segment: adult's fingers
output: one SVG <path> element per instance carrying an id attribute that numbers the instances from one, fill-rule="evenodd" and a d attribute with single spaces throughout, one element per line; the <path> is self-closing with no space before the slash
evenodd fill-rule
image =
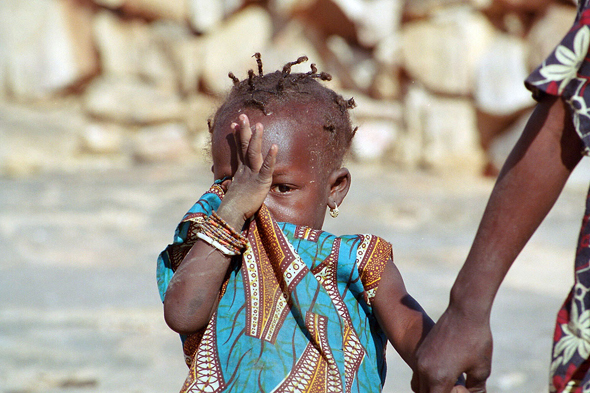
<path id="1" fill-rule="evenodd" d="M 454 383 L 442 384 L 435 384 L 437 385 L 429 384 L 421 381 L 420 386 L 420 393 L 447 393 L 451 392 L 454 387 Z M 453 393 L 455 393 L 454 390 Z"/>
<path id="2" fill-rule="evenodd" d="M 490 374 L 490 369 L 477 369 L 467 373 L 466 383 L 466 387 L 470 393 L 486 393 L 486 381 Z"/>
<path id="3" fill-rule="evenodd" d="M 452 377 L 446 378 L 439 374 L 428 372 L 423 369 L 419 376 L 420 393 L 448 393 L 452 391 L 457 380 L 457 378 Z M 429 375 L 430 377 L 426 376 Z"/>

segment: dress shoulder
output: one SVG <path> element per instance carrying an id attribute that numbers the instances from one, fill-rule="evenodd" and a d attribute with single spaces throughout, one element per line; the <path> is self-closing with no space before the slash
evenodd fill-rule
<path id="1" fill-rule="evenodd" d="M 383 271 L 387 263 L 393 260 L 393 247 L 389 242 L 379 236 L 368 234 L 358 234 L 360 235 L 342 236 L 343 243 L 352 242 L 355 246 L 355 266 L 358 272 L 365 294 L 365 301 L 370 305 L 377 291 Z"/>
<path id="2" fill-rule="evenodd" d="M 590 153 L 590 90 L 588 86 L 590 79 L 590 60 L 587 55 L 590 45 L 590 0 L 580 0 L 577 15 L 572 27 L 553 51 L 538 68 L 533 71 L 525 81 L 525 85 L 532 93 L 534 98 L 538 100 L 546 94 L 562 97 L 570 108 L 576 130 L 586 147 L 586 154 Z"/>

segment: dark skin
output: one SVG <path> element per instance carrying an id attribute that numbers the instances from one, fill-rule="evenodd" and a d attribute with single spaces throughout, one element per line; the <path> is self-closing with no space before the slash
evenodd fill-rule
<path id="1" fill-rule="evenodd" d="M 539 102 L 522 135 L 506 162 L 494 187 L 469 254 L 452 288 L 449 306 L 422 344 L 418 351 L 418 366 L 420 382 L 420 393 L 446 393 L 451 391 L 455 379 L 464 371 L 467 375 L 466 385 L 470 392 L 486 392 L 486 381 L 491 372 L 492 338 L 490 327 L 490 314 L 496 293 L 511 265 L 552 207 L 560 194 L 570 174 L 583 156 L 583 143 L 575 131 L 568 108 L 561 98 L 546 96 Z"/>
<path id="2" fill-rule="evenodd" d="M 330 165 L 329 152 L 321 151 L 330 135 L 324 128 L 320 105 L 290 103 L 286 105 L 273 108 L 271 115 L 266 116 L 256 109 L 242 108 L 219 118 L 212 135 L 213 171 L 215 179 L 233 175 L 232 181 L 225 182 L 226 194 L 216 213 L 236 229 L 240 231 L 264 203 L 276 220 L 321 229 L 327 208 L 341 204 L 349 189 L 351 178 L 349 171 L 337 165 Z M 163 303 L 166 323 L 174 330 L 183 334 L 193 333 L 206 326 L 217 305 L 221 286 L 231 259 L 199 239 L 193 246 L 172 278 Z M 416 370 L 416 349 L 433 322 L 407 292 L 399 271 L 390 259 L 384 270 L 379 288 L 372 304 L 378 321 L 392 344 L 412 369 Z"/>

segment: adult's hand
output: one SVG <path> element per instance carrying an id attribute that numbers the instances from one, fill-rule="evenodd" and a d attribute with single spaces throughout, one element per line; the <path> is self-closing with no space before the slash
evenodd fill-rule
<path id="1" fill-rule="evenodd" d="M 490 374 L 493 344 L 488 318 L 478 321 L 449 307 L 442 316 L 421 344 L 417 352 L 417 361 L 419 389 L 418 393 L 458 393 L 462 392 L 481 393 L 486 393 L 486 381 Z M 466 388 L 454 386 L 462 372 L 466 374 Z"/>

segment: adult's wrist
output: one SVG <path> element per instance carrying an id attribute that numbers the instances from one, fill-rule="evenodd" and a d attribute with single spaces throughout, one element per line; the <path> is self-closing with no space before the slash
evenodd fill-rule
<path id="1" fill-rule="evenodd" d="M 455 283 L 450 294 L 449 311 L 454 314 L 470 320 L 481 321 L 489 321 L 493 300 L 479 291 L 464 287 Z"/>

